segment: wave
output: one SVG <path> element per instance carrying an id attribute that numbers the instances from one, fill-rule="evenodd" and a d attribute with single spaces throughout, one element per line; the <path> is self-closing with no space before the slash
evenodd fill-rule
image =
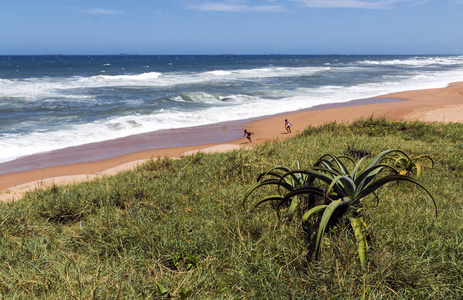
<path id="1" fill-rule="evenodd" d="M 434 57 L 422 57 L 419 56 L 415 57 L 403 59 L 383 60 L 385 61 L 377 60 L 369 60 L 369 59 L 356 62 L 361 65 L 376 65 L 397 66 L 401 65 L 402 66 L 413 66 L 420 67 L 436 65 L 443 66 L 448 66 L 463 65 L 463 56 Z"/>
<path id="2" fill-rule="evenodd" d="M 330 70 L 330 67 L 298 67 L 294 68 L 284 67 L 276 67 L 272 68 L 241 69 L 228 71 L 226 70 L 219 70 L 195 73 L 170 73 L 150 72 L 138 74 L 114 75 L 99 75 L 87 77 L 74 76 L 69 78 L 53 77 L 18 79 L 0 79 L 0 97 L 21 97 L 33 100 L 41 99 L 45 97 L 60 97 L 67 98 L 71 97 L 75 98 L 84 97 L 83 93 L 79 94 L 77 89 L 83 89 L 113 87 L 163 87 L 183 85 L 200 84 L 212 82 L 222 82 L 246 80 L 253 80 L 261 78 L 282 77 L 311 76 L 318 73 Z M 72 95 L 65 92 L 72 89 L 76 92 Z"/>
<path id="3" fill-rule="evenodd" d="M 87 81 L 90 82 L 111 82 L 115 84 L 131 82 L 137 83 L 138 82 L 142 82 L 154 80 L 159 78 L 162 74 L 158 72 L 149 72 L 147 73 L 123 75 L 99 75 L 86 78 L 82 78 L 76 77 L 77 81 L 83 83 Z"/>
<path id="4" fill-rule="evenodd" d="M 84 78 L 78 78 L 77 82 L 82 86 L 89 87 L 132 86 L 162 87 L 169 86 L 183 85 L 230 81 L 250 80 L 258 78 L 310 76 L 322 72 L 330 70 L 330 67 L 275 67 L 271 68 L 240 69 L 234 70 L 218 70 L 202 72 L 193 72 L 189 73 L 181 72 L 163 73 L 153 72 L 129 75 L 101 75 Z"/>
<path id="5" fill-rule="evenodd" d="M 451 56 L 449 57 L 408 57 L 404 59 L 374 60 L 368 59 L 355 62 L 348 65 L 333 65 L 293 67 L 271 67 L 228 70 L 217 70 L 201 72 L 148 72 L 136 74 L 104 75 L 99 75 L 84 77 L 80 76 L 66 77 L 52 77 L 17 79 L 0 79 L 0 97 L 11 97 L 24 98 L 30 101 L 34 101 L 46 98 L 60 97 L 64 99 L 92 99 L 88 94 L 88 89 L 103 88 L 157 88 L 174 87 L 182 85 L 196 85 L 212 83 L 228 83 L 244 81 L 257 81 L 268 78 L 286 78 L 319 76 L 327 73 L 335 77 L 337 73 L 356 72 L 361 71 L 363 67 L 375 65 L 392 66 L 403 66 L 420 67 L 436 65 L 443 66 L 454 66 L 463 65 L 463 56 Z"/>

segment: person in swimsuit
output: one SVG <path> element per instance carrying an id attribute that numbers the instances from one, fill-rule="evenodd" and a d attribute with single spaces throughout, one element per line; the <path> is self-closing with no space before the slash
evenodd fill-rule
<path id="1" fill-rule="evenodd" d="M 251 134 L 252 134 L 254 133 L 247 131 L 245 128 L 244 131 L 244 137 L 245 137 L 251 142 L 252 142 L 251 138 Z"/>
<path id="2" fill-rule="evenodd" d="M 285 128 L 288 133 L 291 133 L 291 126 L 292 126 L 286 118 L 285 121 Z"/>

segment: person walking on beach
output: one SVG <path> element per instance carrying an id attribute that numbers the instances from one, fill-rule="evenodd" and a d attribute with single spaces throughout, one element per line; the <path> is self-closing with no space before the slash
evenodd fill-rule
<path id="1" fill-rule="evenodd" d="M 286 119 L 285 120 L 285 128 L 287 132 L 287 133 L 291 133 L 291 126 L 292 126 L 290 122 Z"/>
<path id="2" fill-rule="evenodd" d="M 255 134 L 251 132 L 250 132 L 245 129 L 244 130 L 244 137 L 245 137 L 251 142 L 252 142 L 251 138 L 251 134 Z"/>

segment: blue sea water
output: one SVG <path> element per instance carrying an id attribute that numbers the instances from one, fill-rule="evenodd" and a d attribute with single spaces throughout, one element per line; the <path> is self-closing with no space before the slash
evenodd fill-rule
<path id="1" fill-rule="evenodd" d="M 361 99 L 405 90 L 444 87 L 450 82 L 463 81 L 463 56 L 343 56 L 339 55 L 319 56 L 272 55 L 254 56 L 227 55 L 207 56 L 155 56 L 133 55 L 83 56 L 45 55 L 41 56 L 0 56 L 0 162 L 5 162 L 26 155 L 164 129 L 196 126 L 224 121 L 238 120 L 309 108 L 317 105 Z"/>

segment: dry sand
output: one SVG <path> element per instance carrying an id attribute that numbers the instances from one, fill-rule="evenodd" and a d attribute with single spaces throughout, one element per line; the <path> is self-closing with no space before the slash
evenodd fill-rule
<path id="1" fill-rule="evenodd" d="M 228 134 L 235 139 L 225 143 L 210 144 L 206 143 L 201 145 L 169 147 L 135 152 L 93 162 L 85 162 L 66 164 L 67 159 L 63 158 L 63 165 L 59 165 L 0 175 L 0 200 L 4 201 L 19 200 L 25 192 L 49 186 L 53 183 L 59 185 L 91 180 L 98 176 L 115 174 L 121 171 L 131 169 L 149 159 L 166 156 L 173 157 L 178 157 L 200 151 L 210 152 L 217 151 L 229 151 L 242 147 L 250 147 L 268 140 L 280 140 L 294 135 L 310 125 L 317 126 L 331 121 L 348 122 L 361 117 L 385 117 L 390 120 L 419 120 L 427 122 L 463 122 L 463 82 L 451 84 L 445 88 L 409 91 L 384 95 L 376 98 L 372 101 L 355 101 L 335 107 L 331 106 L 323 106 L 313 109 L 277 115 L 250 121 L 244 121 L 234 131 L 223 126 L 222 134 Z M 236 139 L 244 128 L 253 132 L 253 143 L 249 143 L 245 138 Z M 284 119 L 288 119 L 292 125 L 292 133 L 286 133 L 284 126 Z M 124 140 L 120 140 L 121 149 L 125 148 Z M 220 135 L 221 133 L 218 129 L 214 134 Z M 111 143 L 118 143 L 117 139 Z M 103 147 L 96 143 L 96 147 Z M 206 127 L 207 133 L 210 128 Z"/>

